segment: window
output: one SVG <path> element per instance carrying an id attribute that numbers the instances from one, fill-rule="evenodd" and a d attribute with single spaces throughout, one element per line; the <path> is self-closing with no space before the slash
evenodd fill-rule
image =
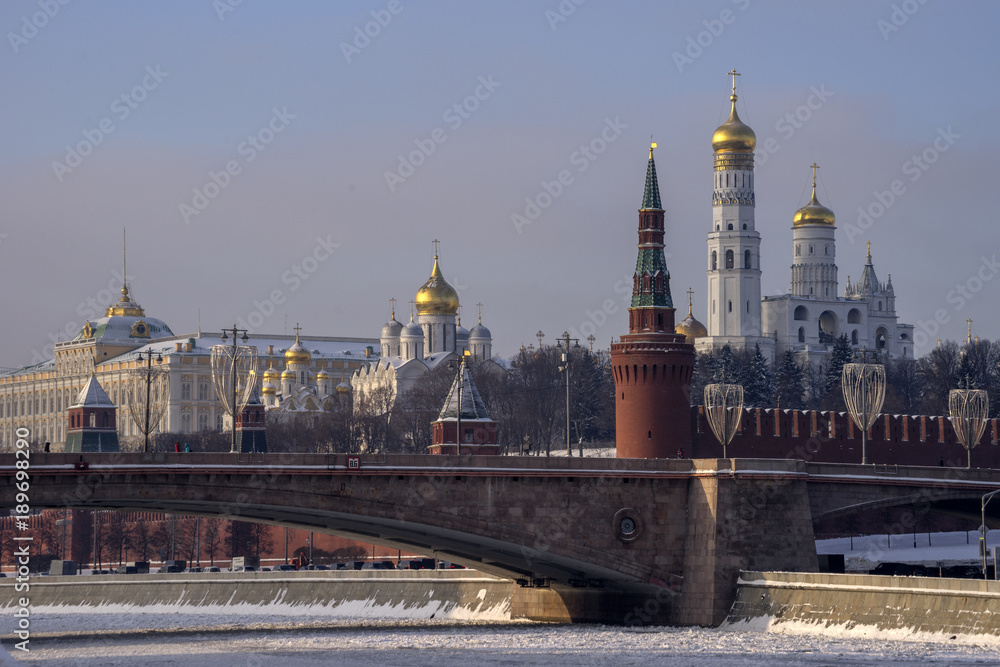
<path id="1" fill-rule="evenodd" d="M 208 430 L 208 414 L 203 413 L 198 415 L 198 430 L 203 432 Z"/>
<path id="2" fill-rule="evenodd" d="M 728 301 L 728 311 L 731 312 L 732 312 L 732 300 Z"/>
<path id="3" fill-rule="evenodd" d="M 96 413 L 91 412 L 89 415 L 89 426 L 92 427 L 96 427 Z"/>
<path id="4" fill-rule="evenodd" d="M 208 391 L 208 384 L 205 382 L 198 382 L 198 401 L 204 401 L 209 400 Z"/>
<path id="5" fill-rule="evenodd" d="M 181 400 L 191 400 L 191 382 L 186 382 L 181 384 Z"/>
<path id="6" fill-rule="evenodd" d="M 798 342 L 803 343 L 805 342 L 805 338 L 804 327 L 800 327 L 798 331 Z"/>
<path id="7" fill-rule="evenodd" d="M 801 248 L 799 244 L 796 244 L 795 249 L 795 256 L 801 256 Z"/>
<path id="8" fill-rule="evenodd" d="M 808 320 L 808 311 L 806 307 L 801 305 L 796 307 L 793 314 L 794 320 L 804 321 Z"/>
<path id="9" fill-rule="evenodd" d="M 734 229 L 733 224 L 731 223 L 729 223 L 726 229 L 730 231 Z"/>
<path id="10" fill-rule="evenodd" d="M 223 429 L 223 418 L 221 414 L 217 414 L 216 417 L 216 431 L 220 431 L 220 433 Z"/>
<path id="11" fill-rule="evenodd" d="M 726 250 L 726 269 L 734 269 L 734 254 L 732 250 Z"/>
<path id="12" fill-rule="evenodd" d="M 713 250 L 711 256 L 711 269 L 713 270 L 717 270 L 717 251 Z"/>
<path id="13" fill-rule="evenodd" d="M 856 329 L 852 331 L 851 339 L 852 345 L 856 345 L 855 346 L 859 344 L 859 338 L 857 329 Z"/>
<path id="14" fill-rule="evenodd" d="M 814 252 L 814 248 L 811 244 L 809 247 L 809 253 L 811 256 Z"/>
<path id="15" fill-rule="evenodd" d="M 828 255 L 829 255 L 829 246 L 825 246 L 825 254 Z"/>
<path id="16" fill-rule="evenodd" d="M 745 230 L 747 229 L 747 225 L 745 222 L 742 226 L 742 229 Z"/>
<path id="17" fill-rule="evenodd" d="M 878 303 L 878 310 L 881 311 L 882 311 L 882 303 L 880 300 Z"/>
<path id="18" fill-rule="evenodd" d="M 744 253 L 744 269 L 752 269 L 751 262 L 751 253 L 748 248 Z"/>
<path id="19" fill-rule="evenodd" d="M 102 427 L 106 427 L 105 428 L 109 427 L 109 415 L 108 411 L 103 411 L 102 420 Z"/>
<path id="20" fill-rule="evenodd" d="M 749 299 L 746 303 L 746 312 L 749 313 L 750 313 L 750 303 Z"/>

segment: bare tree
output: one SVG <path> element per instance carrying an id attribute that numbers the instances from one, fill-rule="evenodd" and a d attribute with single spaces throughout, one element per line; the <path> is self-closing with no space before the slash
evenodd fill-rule
<path id="1" fill-rule="evenodd" d="M 202 551 L 208 555 L 211 565 L 214 566 L 214 560 L 222 545 L 224 520 L 217 518 L 207 518 L 202 520 Z"/>

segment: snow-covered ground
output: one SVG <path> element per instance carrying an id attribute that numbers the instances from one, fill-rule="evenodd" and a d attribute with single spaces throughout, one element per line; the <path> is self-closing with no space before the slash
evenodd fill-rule
<path id="1" fill-rule="evenodd" d="M 633 629 L 591 625 L 551 625 L 525 622 L 487 623 L 480 622 L 375 620 L 331 622 L 329 618 L 316 616 L 276 617 L 263 622 L 259 616 L 210 617 L 190 615 L 137 614 L 123 619 L 120 615 L 64 614 L 38 619 L 39 634 L 32 639 L 30 653 L 14 656 L 23 664 L 84 667 L 99 666 L 221 667 L 235 665 L 297 667 L 307 665 L 456 667 L 470 665 L 633 665 L 664 664 L 702 666 L 725 664 L 729 667 L 792 665 L 866 664 L 875 665 L 981 665 L 997 663 L 997 647 L 967 643 L 898 641 L 880 636 L 862 637 L 823 636 L 723 629 L 657 628 Z"/>
<path id="2" fill-rule="evenodd" d="M 850 538 L 837 538 L 817 541 L 817 554 L 844 554 L 847 572 L 867 572 L 881 562 L 909 563 L 935 567 L 939 564 L 943 567 L 964 564 L 981 564 L 978 542 L 980 534 L 974 531 L 962 532 L 940 533 L 906 533 L 895 535 L 873 535 Z M 987 535 L 987 547 L 992 559 L 993 548 L 1000 545 L 1000 530 L 990 530 Z"/>

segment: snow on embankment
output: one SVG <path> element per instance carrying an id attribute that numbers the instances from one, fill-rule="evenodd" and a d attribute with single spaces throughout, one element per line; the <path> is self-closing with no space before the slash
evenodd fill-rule
<path id="1" fill-rule="evenodd" d="M 31 579 L 30 599 L 32 613 L 164 613 L 268 615 L 306 613 L 317 616 L 363 618 L 398 618 L 402 619 L 441 618 L 487 620 L 509 620 L 512 582 L 470 571 L 416 571 L 301 572 L 217 573 L 44 577 Z M 0 598 L 0 606 L 10 606 L 14 601 Z"/>
<path id="2" fill-rule="evenodd" d="M 892 639 L 937 640 L 954 638 L 981 643 L 1000 644 L 1000 582 L 947 578 L 772 572 L 743 572 L 739 580 L 737 598 L 724 627 L 738 630 L 752 628 L 781 633 L 804 633 Z"/>

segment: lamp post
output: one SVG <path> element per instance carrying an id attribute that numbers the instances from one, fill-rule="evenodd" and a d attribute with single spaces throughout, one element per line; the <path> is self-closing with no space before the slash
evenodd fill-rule
<path id="1" fill-rule="evenodd" d="M 463 404 L 463 397 L 464 377 L 466 358 L 463 353 L 458 368 L 458 394 L 456 443 L 457 449 L 457 454 L 461 456 L 461 446 L 462 436 L 461 419 Z M 454 361 L 448 363 L 450 369 L 454 369 Z"/>
<path id="2" fill-rule="evenodd" d="M 140 366 L 144 360 L 146 361 L 145 386 L 144 419 L 142 424 L 142 428 L 144 435 L 144 453 L 149 453 L 149 437 L 151 429 L 150 419 L 151 403 L 151 387 L 153 380 L 153 372 L 152 368 L 153 354 L 152 350 L 146 350 L 144 359 L 144 353 L 140 352 L 137 355 Z M 162 355 L 158 352 L 156 356 L 156 360 L 158 365 L 162 363 Z"/>
<path id="3" fill-rule="evenodd" d="M 976 447 L 984 432 L 988 418 L 989 406 L 988 392 L 981 390 L 973 390 L 969 388 L 969 380 L 966 376 L 966 389 L 954 389 L 949 392 L 949 405 L 950 421 L 958 439 L 967 450 L 967 468 L 971 468 L 971 450 Z"/>
<path id="4" fill-rule="evenodd" d="M 245 344 L 249 339 L 246 329 L 238 329 L 235 325 L 230 329 L 222 331 L 221 339 L 225 344 L 229 339 L 229 334 L 232 333 L 232 345 L 217 345 L 212 347 L 212 361 L 213 377 L 216 393 L 224 408 L 232 416 L 232 426 L 231 454 L 236 452 L 236 424 L 238 415 L 242 412 L 254 389 L 258 362 L 257 350 L 254 346 L 238 345 L 238 338 Z"/>
<path id="5" fill-rule="evenodd" d="M 561 359 L 564 365 L 558 369 L 565 372 L 566 380 L 566 436 L 567 456 L 572 457 L 570 422 L 570 345 L 571 340 L 575 343 L 574 347 L 579 349 L 579 339 L 570 338 L 569 333 L 564 331 L 559 341 L 557 341 L 556 347 L 563 347 L 563 342 L 565 344 Z M 582 456 L 582 442 L 581 444 L 581 458 Z"/>
<path id="6" fill-rule="evenodd" d="M 739 427 L 742 416 L 744 393 L 744 387 L 739 384 L 726 383 L 723 374 L 723 382 L 706 385 L 704 389 L 704 401 L 706 415 L 711 429 L 723 448 L 723 458 L 727 458 L 727 448 Z"/>
<path id="7" fill-rule="evenodd" d="M 994 495 L 1000 494 L 1000 490 L 996 490 L 982 496 L 981 503 L 981 525 L 983 545 L 982 547 L 983 557 L 983 573 L 984 581 L 987 577 L 987 546 L 986 544 L 987 530 L 985 519 L 985 508 Z M 995 579 L 997 575 L 996 572 L 997 565 L 996 558 L 994 563 L 995 573 Z"/>
<path id="8" fill-rule="evenodd" d="M 886 383 L 885 368 L 882 364 L 867 363 L 867 352 L 862 350 L 860 363 L 849 363 L 844 365 L 842 371 L 842 389 L 846 405 L 854 422 L 862 432 L 862 465 L 867 464 L 867 432 L 881 411 L 884 399 Z"/>

